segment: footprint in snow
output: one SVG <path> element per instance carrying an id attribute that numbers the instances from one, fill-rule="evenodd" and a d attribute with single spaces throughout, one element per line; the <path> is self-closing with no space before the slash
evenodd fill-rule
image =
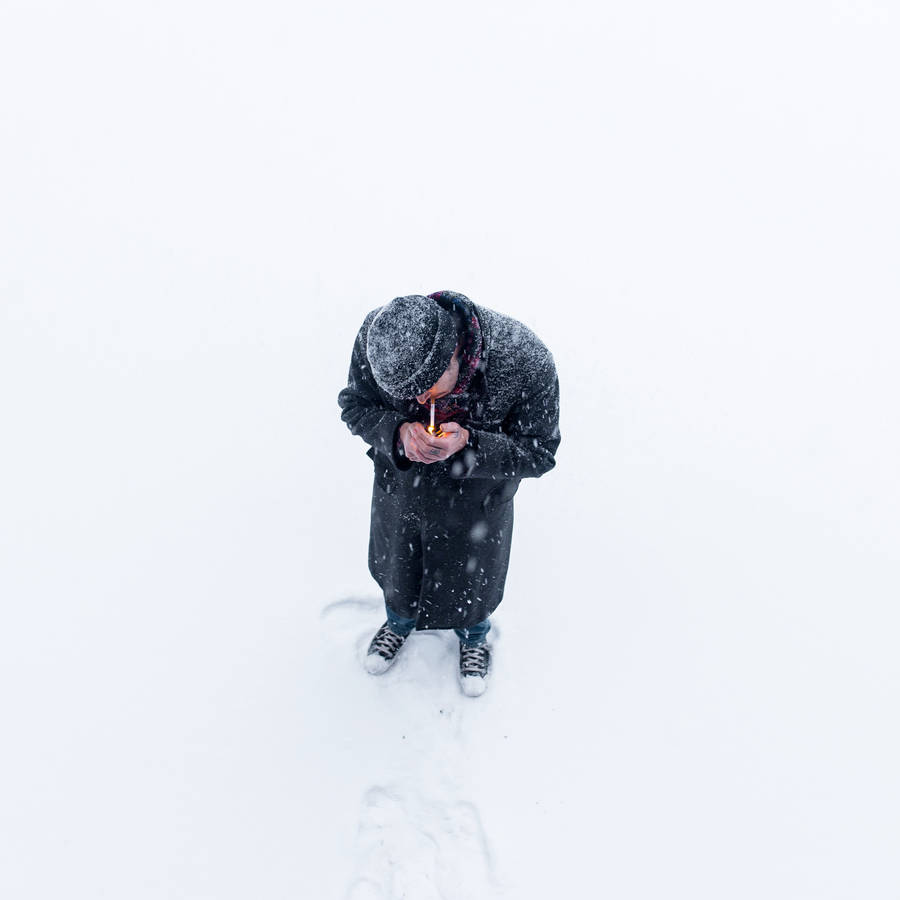
<path id="1" fill-rule="evenodd" d="M 359 871 L 347 890 L 347 900 L 400 900 L 405 897 L 420 900 L 487 900 L 496 894 L 490 851 L 477 809 L 472 803 L 443 798 L 426 798 L 403 786 L 389 788 L 374 787 L 365 794 L 357 839 Z"/>

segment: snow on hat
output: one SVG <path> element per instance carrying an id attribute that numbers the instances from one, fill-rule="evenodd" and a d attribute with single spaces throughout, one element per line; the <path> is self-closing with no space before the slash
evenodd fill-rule
<path id="1" fill-rule="evenodd" d="M 370 325 L 367 342 L 367 354 L 372 373 L 379 386 L 389 395 L 404 399 L 412 398 L 424 392 L 435 384 L 450 364 L 458 339 L 456 324 L 453 315 L 432 299 L 421 295 L 412 295 L 396 298 L 382 308 Z"/>

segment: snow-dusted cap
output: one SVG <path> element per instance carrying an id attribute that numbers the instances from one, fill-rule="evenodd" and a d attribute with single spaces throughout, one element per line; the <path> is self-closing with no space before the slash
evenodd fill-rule
<path id="1" fill-rule="evenodd" d="M 412 398 L 424 392 L 435 384 L 450 364 L 458 339 L 456 324 L 453 315 L 431 298 L 420 295 L 397 297 L 382 308 L 370 324 L 367 341 L 367 354 L 372 373 L 379 386 L 389 395 L 402 399 Z"/>

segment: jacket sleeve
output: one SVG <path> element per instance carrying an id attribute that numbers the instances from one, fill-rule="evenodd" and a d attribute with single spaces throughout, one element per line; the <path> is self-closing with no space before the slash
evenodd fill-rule
<path id="1" fill-rule="evenodd" d="M 366 341 L 369 323 L 374 316 L 372 312 L 364 322 L 356 338 L 352 353 L 347 386 L 338 394 L 338 403 L 341 408 L 341 417 L 353 435 L 359 435 L 364 441 L 393 462 L 397 468 L 404 469 L 411 467 L 411 461 L 398 455 L 396 448 L 398 428 L 406 419 L 402 414 L 383 405 L 369 366 L 366 354 Z"/>
<path id="2" fill-rule="evenodd" d="M 559 382 L 552 358 L 549 354 L 541 373 L 532 391 L 526 391 L 512 407 L 502 423 L 502 432 L 496 433 L 471 429 L 469 444 L 458 454 L 450 470 L 451 476 L 458 478 L 516 479 L 541 476 L 555 466 L 555 453 L 560 443 L 559 420 Z"/>

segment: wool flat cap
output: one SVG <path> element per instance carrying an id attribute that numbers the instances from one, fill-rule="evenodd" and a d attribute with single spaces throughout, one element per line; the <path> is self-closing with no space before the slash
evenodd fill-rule
<path id="1" fill-rule="evenodd" d="M 389 395 L 402 399 L 409 399 L 422 393 L 435 384 L 450 364 L 458 339 L 456 322 L 452 314 L 431 298 L 420 295 L 397 297 L 382 308 L 370 324 L 367 341 L 367 354 L 372 373 L 379 386 Z"/>

